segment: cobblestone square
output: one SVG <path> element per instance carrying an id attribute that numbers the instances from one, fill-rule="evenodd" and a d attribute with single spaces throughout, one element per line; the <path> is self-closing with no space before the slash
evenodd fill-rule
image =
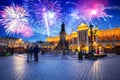
<path id="1" fill-rule="evenodd" d="M 13 55 L 15 56 L 5 57 L 0 57 L 0 80 L 120 80 L 120 56 L 116 55 L 112 56 L 110 56 L 96 60 L 77 60 L 76 58 L 64 59 L 60 58 L 60 56 L 46 55 L 40 55 L 39 57 L 39 61 L 37 62 L 32 61 L 30 62 L 26 62 L 26 55 Z"/>

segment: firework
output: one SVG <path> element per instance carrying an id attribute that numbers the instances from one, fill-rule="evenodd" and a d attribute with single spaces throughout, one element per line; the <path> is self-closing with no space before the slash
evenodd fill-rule
<path id="1" fill-rule="evenodd" d="M 97 18 L 98 20 L 99 18 L 103 18 L 105 20 L 105 17 L 110 17 L 110 15 L 109 15 L 105 12 L 105 7 L 102 4 L 96 4 L 93 8 L 90 9 L 90 8 L 84 8 L 84 10 L 81 10 L 81 12 L 85 19 L 87 19 L 87 20 L 92 20 L 92 19 Z M 85 11 L 84 11 L 85 10 Z"/>
<path id="2" fill-rule="evenodd" d="M 39 0 L 37 3 L 33 2 L 31 2 L 32 9 L 33 8 L 35 9 L 31 10 L 31 12 L 35 12 L 35 15 L 37 19 L 36 18 L 35 23 L 39 23 L 37 25 L 42 27 L 43 25 L 46 29 L 48 37 L 50 34 L 50 27 L 55 25 L 56 24 L 61 20 L 59 19 L 61 15 L 60 11 L 61 11 L 60 5 L 58 1 L 44 0 Z"/>
<path id="3" fill-rule="evenodd" d="M 83 4 L 82 2 L 77 3 L 79 4 L 73 4 L 76 6 L 76 10 L 72 12 L 71 16 L 72 16 L 77 19 L 82 19 L 87 21 L 91 21 L 96 18 L 99 20 L 101 19 L 99 18 L 104 18 L 102 19 L 106 20 L 106 17 L 112 17 L 112 16 L 107 14 L 105 11 L 106 7 L 102 4 L 101 5 L 102 1 L 101 3 L 96 1 L 100 1 L 100 0 L 95 1 L 97 0 L 94 1 L 92 0 L 86 2 L 86 0 L 84 0 Z"/>
<path id="4" fill-rule="evenodd" d="M 2 24 L 4 25 L 4 29 L 5 28 L 7 33 L 15 33 L 19 34 L 23 32 L 26 27 L 29 28 L 30 28 L 29 25 L 28 19 L 27 19 L 29 15 L 25 10 L 23 7 L 17 6 L 6 6 L 4 10 L 5 11 L 2 11 L 1 15 L 2 13 Z"/>
<path id="5" fill-rule="evenodd" d="M 23 31 L 21 32 L 22 36 L 27 37 L 31 37 L 33 34 L 32 28 L 28 27 L 25 27 Z"/>

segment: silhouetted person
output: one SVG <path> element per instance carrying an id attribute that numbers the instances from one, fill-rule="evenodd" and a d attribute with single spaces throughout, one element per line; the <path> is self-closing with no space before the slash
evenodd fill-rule
<path id="1" fill-rule="evenodd" d="M 44 55 L 45 53 L 43 48 L 41 51 L 41 55 Z"/>
<path id="2" fill-rule="evenodd" d="M 38 57 L 39 49 L 38 45 L 36 44 L 34 48 L 34 57 L 35 61 L 38 61 Z"/>
<path id="3" fill-rule="evenodd" d="M 26 49 L 27 57 L 27 62 L 29 62 L 30 55 L 29 50 L 30 50 L 30 46 L 28 44 L 27 47 L 27 51 Z"/>
<path id="4" fill-rule="evenodd" d="M 63 57 L 65 54 L 65 50 L 63 50 Z"/>
<path id="5" fill-rule="evenodd" d="M 10 51 L 11 55 L 14 55 L 14 48 L 11 48 Z"/>
<path id="6" fill-rule="evenodd" d="M 82 60 L 83 58 L 83 52 L 81 50 L 78 54 L 78 60 Z"/>
<path id="7" fill-rule="evenodd" d="M 32 61 L 33 48 L 33 47 L 28 45 L 27 48 L 27 62 Z"/>
<path id="8" fill-rule="evenodd" d="M 30 55 L 30 60 L 32 60 L 33 50 L 33 46 L 31 46 L 29 51 Z"/>

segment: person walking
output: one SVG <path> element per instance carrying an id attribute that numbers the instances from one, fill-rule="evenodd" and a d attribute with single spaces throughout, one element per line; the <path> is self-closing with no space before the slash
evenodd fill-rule
<path id="1" fill-rule="evenodd" d="M 34 50 L 34 60 L 37 61 L 38 61 L 38 58 L 39 48 L 37 44 L 35 44 L 34 48 L 33 52 Z"/>

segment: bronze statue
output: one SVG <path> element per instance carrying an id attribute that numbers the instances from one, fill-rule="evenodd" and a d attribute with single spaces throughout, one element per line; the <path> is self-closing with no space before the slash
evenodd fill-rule
<path id="1" fill-rule="evenodd" d="M 65 26 L 64 22 L 62 22 L 61 29 L 61 31 L 65 31 Z"/>

